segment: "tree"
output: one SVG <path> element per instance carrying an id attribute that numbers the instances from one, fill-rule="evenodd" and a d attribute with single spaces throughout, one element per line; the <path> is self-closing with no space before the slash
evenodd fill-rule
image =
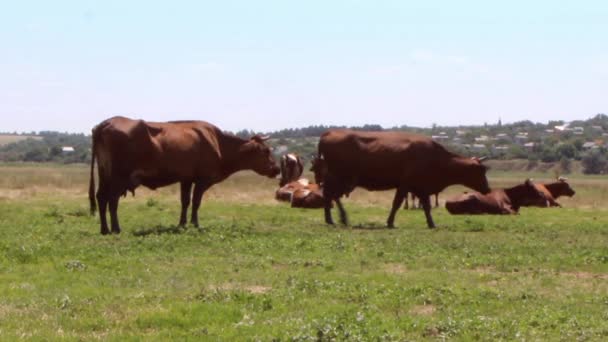
<path id="1" fill-rule="evenodd" d="M 563 143 L 565 144 L 559 144 L 556 149 L 556 151 L 559 157 L 564 158 L 572 159 L 575 158 L 577 151 L 576 147 L 574 145 L 567 143 Z"/>
<path id="2" fill-rule="evenodd" d="M 559 165 L 559 172 L 562 174 L 567 174 L 571 173 L 572 169 L 572 164 L 571 159 L 570 159 L 566 157 L 562 157 L 560 160 Z"/>
<path id="3" fill-rule="evenodd" d="M 606 172 L 608 165 L 608 161 L 604 155 L 599 151 L 594 151 L 584 156 L 581 162 L 583 167 L 583 173 L 588 174 L 600 174 Z"/>

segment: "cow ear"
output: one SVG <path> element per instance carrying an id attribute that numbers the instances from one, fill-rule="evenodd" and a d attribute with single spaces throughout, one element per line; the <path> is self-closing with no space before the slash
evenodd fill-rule
<path id="1" fill-rule="evenodd" d="M 529 186 L 533 185 L 533 179 L 530 178 L 526 179 L 525 184 L 525 185 Z"/>

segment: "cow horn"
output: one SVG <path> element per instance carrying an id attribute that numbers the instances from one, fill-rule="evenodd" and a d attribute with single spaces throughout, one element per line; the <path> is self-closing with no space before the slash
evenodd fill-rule
<path id="1" fill-rule="evenodd" d="M 488 156 L 483 156 L 478 158 L 477 158 L 479 162 L 483 162 L 484 160 L 488 159 Z"/>
<path id="2" fill-rule="evenodd" d="M 271 138 L 270 137 L 269 135 L 264 135 L 264 136 L 257 134 L 256 133 L 251 139 L 258 142 L 263 142 Z"/>

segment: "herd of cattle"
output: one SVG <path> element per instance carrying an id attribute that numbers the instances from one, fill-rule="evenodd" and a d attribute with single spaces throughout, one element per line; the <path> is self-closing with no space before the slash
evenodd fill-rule
<path id="1" fill-rule="evenodd" d="M 446 209 L 452 214 L 514 214 L 523 206 L 561 206 L 555 200 L 561 196 L 571 196 L 575 193 L 564 178 L 548 184 L 533 183 L 529 178 L 522 184 L 503 189 L 491 189 L 488 184 L 483 158 L 469 158 L 454 154 L 429 137 L 401 132 L 368 132 L 343 129 L 326 131 L 320 138 L 317 155 L 310 161 L 315 183 L 301 177 L 304 169 L 302 159 L 294 154 L 282 155 L 279 168 L 264 137 L 256 135 L 247 140 L 224 132 L 212 124 L 201 121 L 149 122 L 114 116 L 93 128 L 89 194 L 92 215 L 99 208 L 101 234 L 120 233 L 117 210 L 120 197 L 142 185 L 152 189 L 180 182 L 181 207 L 179 225 L 186 225 L 188 207 L 192 204 L 190 222 L 198 227 L 198 212 L 204 192 L 239 170 L 252 170 L 260 175 L 275 178 L 280 174 L 279 188 L 275 194 L 277 200 L 290 202 L 293 208 L 323 208 L 326 224 L 334 224 L 331 211 L 335 202 L 343 224 L 348 224 L 347 215 L 340 198 L 348 195 L 358 186 L 372 191 L 396 189 L 387 223 L 388 227 L 393 227 L 396 213 L 403 203 L 408 207 L 408 194 L 417 199 L 424 210 L 428 228 L 435 227 L 431 212 L 430 196 L 435 195 L 435 206 L 438 206 L 438 194 L 448 186 L 459 184 L 475 190 L 445 201 Z M 99 186 L 95 188 L 94 171 L 97 159 Z M 108 208 L 110 216 L 110 231 L 106 216 Z"/>

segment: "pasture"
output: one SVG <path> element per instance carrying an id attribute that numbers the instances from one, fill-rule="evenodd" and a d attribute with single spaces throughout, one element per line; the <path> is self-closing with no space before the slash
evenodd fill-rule
<path id="1" fill-rule="evenodd" d="M 38 136 L 17 135 L 1 134 L 0 135 L 0 147 L 6 145 L 28 139 L 41 140 L 42 140 L 42 137 Z"/>
<path id="2" fill-rule="evenodd" d="M 384 228 L 393 193 L 357 191 L 344 201 L 352 227 L 326 227 L 321 210 L 292 209 L 273 198 L 278 182 L 248 173 L 238 173 L 206 193 L 200 213 L 202 228 L 176 228 L 179 212 L 178 188 L 174 186 L 153 192 L 138 188 L 135 197 L 122 198 L 119 210 L 123 231 L 121 235 L 99 236 L 98 218 L 88 215 L 88 166 L 0 164 L 0 339 L 133 340 L 160 340 L 190 338 L 198 340 L 419 340 L 423 339 L 490 340 L 607 340 L 608 336 L 608 183 L 604 177 L 571 176 L 570 182 L 577 193 L 573 199 L 560 198 L 563 209 L 522 208 L 519 216 L 451 216 L 442 208 L 432 210 L 438 229 L 428 230 L 421 210 L 399 210 L 394 229 Z M 492 187 L 520 184 L 528 174 L 489 173 Z M 453 186 L 440 200 L 463 189 Z M 535 174 L 535 181 L 549 180 L 550 175 Z"/>

